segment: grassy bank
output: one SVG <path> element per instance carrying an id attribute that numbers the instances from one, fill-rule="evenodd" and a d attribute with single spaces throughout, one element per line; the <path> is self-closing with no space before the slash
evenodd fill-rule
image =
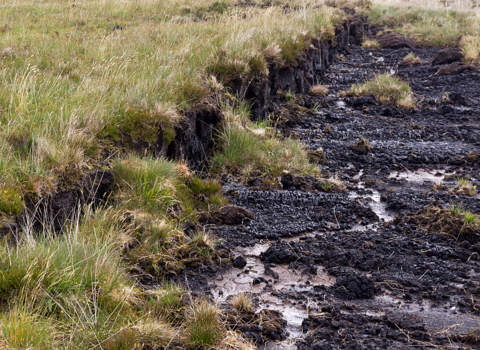
<path id="1" fill-rule="evenodd" d="M 315 3 L 296 4 L 286 2 L 271 6 L 238 6 L 232 1 L 103 1 L 89 0 L 73 3 L 53 1 L 0 1 L 0 216 L 14 217 L 23 211 L 25 195 L 40 198 L 54 192 L 66 181 L 72 183 L 88 169 L 108 166 L 114 174 L 113 192 L 105 203 L 96 209 L 82 208 L 60 235 L 46 229 L 37 233 L 23 227 L 16 245 L 7 237 L 0 241 L 0 348 L 73 349 L 117 349 L 182 347 L 186 348 L 251 349 L 252 345 L 224 325 L 222 312 L 209 302 L 193 299 L 183 287 L 167 281 L 184 268 L 221 262 L 229 256 L 215 249 L 216 239 L 195 225 L 199 213 L 215 210 L 228 202 L 216 181 L 200 179 L 182 163 L 137 155 L 121 138 L 127 134 L 130 140 L 147 144 L 154 141 L 159 129 L 169 130 L 168 139 L 175 137 L 173 126 L 181 119 L 182 111 L 208 96 L 225 92 L 220 78 L 233 75 L 267 74 L 266 60 L 275 60 L 281 64 L 291 64 L 314 37 L 331 38 L 336 21 L 343 16 L 338 10 Z M 226 103 L 223 112 L 227 115 L 212 162 L 215 172 L 236 171 L 246 175 L 250 169 L 243 158 L 248 154 L 255 169 L 275 174 L 285 170 L 301 173 L 317 173 L 317 169 L 308 163 L 306 151 L 299 142 L 281 138 L 270 129 L 249 121 L 246 113 Z M 155 284 L 155 288 L 144 289 L 143 283 Z M 243 142 L 245 149 L 236 149 Z"/>
<path id="2" fill-rule="evenodd" d="M 382 25 L 387 30 L 395 31 L 414 38 L 419 45 L 438 47 L 458 47 L 462 49 L 468 61 L 477 61 L 480 53 L 480 9 L 474 1 L 457 1 L 410 0 L 406 1 L 394 1 L 387 4 L 383 1 L 373 1 L 369 9 L 362 10 L 368 14 L 372 25 Z"/>
<path id="3" fill-rule="evenodd" d="M 158 1 L 89 1 L 73 4 L 57 1 L 34 1 L 1 2 L 0 77 L 2 88 L 0 92 L 0 181 L 6 189 L 19 193 L 30 191 L 38 195 L 53 190 L 60 176 L 76 176 L 83 168 L 96 162 L 122 132 L 139 141 L 152 142 L 152 135 L 137 129 L 156 131 L 160 124 L 171 125 L 177 121 L 182 110 L 211 93 L 207 80 L 210 75 L 266 73 L 266 58 L 285 62 L 294 59 L 308 43 L 311 36 L 331 36 L 334 23 L 339 17 L 334 9 L 325 7 L 286 12 L 281 7 L 237 7 L 233 2 L 205 1 L 200 2 Z"/>

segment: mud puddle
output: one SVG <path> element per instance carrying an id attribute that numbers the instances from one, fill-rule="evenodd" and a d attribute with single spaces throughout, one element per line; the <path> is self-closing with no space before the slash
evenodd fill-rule
<path id="1" fill-rule="evenodd" d="M 285 265 L 270 264 L 267 272 L 264 264 L 259 257 L 271 246 L 268 242 L 250 247 L 239 247 L 234 250 L 234 255 L 245 257 L 247 264 L 243 269 L 234 269 L 227 271 L 216 278 L 211 290 L 214 299 L 220 304 L 228 302 L 229 297 L 243 293 L 255 296 L 256 304 L 256 312 L 266 309 L 280 312 L 287 323 L 286 329 L 289 334 L 288 338 L 279 344 L 273 343 L 267 343 L 264 349 L 297 349 L 294 345 L 296 339 L 302 336 L 302 321 L 308 317 L 308 305 L 292 303 L 276 296 L 280 293 L 299 294 L 310 291 L 316 286 L 324 286 L 329 287 L 335 284 L 336 278 L 325 272 L 323 267 L 319 265 L 315 275 L 304 273 L 300 270 L 296 270 Z M 296 242 L 315 235 L 313 232 L 285 239 L 286 242 Z"/>

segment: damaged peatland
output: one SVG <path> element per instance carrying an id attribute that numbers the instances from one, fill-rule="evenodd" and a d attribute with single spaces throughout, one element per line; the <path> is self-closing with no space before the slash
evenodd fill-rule
<path id="1" fill-rule="evenodd" d="M 364 15 L 349 17 L 335 9 L 309 4 L 307 9 L 287 3 L 274 6 L 209 2 L 181 6 L 126 3 L 115 9 L 108 2 L 95 9 L 89 2 L 45 11 L 40 26 L 53 14 L 64 11 L 80 16 L 95 12 L 101 20 L 97 27 L 72 15 L 56 32 L 49 27 L 51 50 L 26 75 L 4 80 L 15 90 L 13 104 L 1 103 L 4 122 L 16 118 L 14 124 L 4 124 L 5 149 L 2 235 L 8 233 L 1 245 L 1 346 L 57 348 L 205 348 L 248 349 L 275 341 L 296 342 L 297 348 L 416 347 L 474 347 L 478 342 L 478 143 L 478 73 L 473 59 L 465 54 L 476 41 L 470 37 L 448 54 L 393 36 L 400 48 L 360 47 L 363 39 L 386 43 Z M 54 71 L 48 55 L 60 47 L 71 19 L 77 35 L 104 40 L 97 53 L 85 47 L 71 56 L 80 60 Z M 2 33 L 18 34 L 27 44 L 2 51 L 4 73 L 22 64 L 22 50 L 34 50 L 35 26 L 26 30 L 9 24 Z M 371 82 L 386 72 L 401 79 L 386 82 L 392 97 L 385 100 L 373 89 L 365 96 L 338 96 L 355 84 Z M 73 83 L 71 106 L 45 87 L 60 75 L 57 88 Z M 401 108 L 394 91 L 408 91 L 400 85 L 406 83 L 415 99 L 413 107 Z M 8 9 L 13 17 L 31 11 L 22 6 Z M 152 49 L 159 42 L 175 46 L 173 51 Z M 99 66 L 86 75 L 85 62 L 96 62 Z M 86 103 L 81 94 L 89 86 L 92 104 Z M 221 32 L 209 42 L 203 34 Z M 411 64 L 399 65 L 412 51 Z M 218 38 L 225 35 L 239 39 L 226 42 Z M 458 61 L 461 48 L 469 62 Z M 440 69 L 456 65 L 445 76 Z M 20 175 L 8 183 L 8 174 Z M 58 115 L 63 122 L 52 128 Z M 211 170 L 209 179 L 201 169 Z"/>

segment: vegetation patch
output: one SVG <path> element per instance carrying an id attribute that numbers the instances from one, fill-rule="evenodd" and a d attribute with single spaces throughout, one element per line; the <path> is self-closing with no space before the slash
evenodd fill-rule
<path id="1" fill-rule="evenodd" d="M 411 52 L 403 58 L 403 60 L 398 64 L 401 66 L 407 66 L 409 67 L 421 64 L 421 61 L 419 57 L 417 56 L 412 52 Z"/>
<path id="2" fill-rule="evenodd" d="M 469 211 L 463 208 L 462 204 L 453 204 L 448 208 L 444 208 L 433 205 L 431 205 L 417 212 L 416 214 L 407 216 L 404 221 L 408 223 L 414 223 L 420 228 L 429 233 L 437 232 L 438 233 L 450 235 L 458 239 L 462 235 L 466 236 L 477 232 L 480 228 L 480 216 Z"/>
<path id="3" fill-rule="evenodd" d="M 425 7 L 413 5 L 407 2 L 398 2 L 392 6 L 381 2 L 374 2 L 370 8 L 362 11 L 368 15 L 371 24 L 385 26 L 390 30 L 401 33 L 408 37 L 414 37 L 416 42 L 426 46 L 439 47 L 454 47 L 458 46 L 459 38 L 464 35 L 478 35 L 480 24 L 475 10 L 465 8 L 460 10 L 442 8 L 439 1 L 437 6 L 433 3 Z"/>
<path id="4" fill-rule="evenodd" d="M 468 63 L 476 62 L 479 60 L 480 52 L 480 36 L 476 35 L 466 35 L 461 38 L 460 47 L 464 56 L 464 60 Z"/>
<path id="5" fill-rule="evenodd" d="M 211 161 L 213 173 L 229 172 L 242 174 L 248 177 L 254 171 L 258 171 L 276 176 L 280 175 L 284 170 L 297 174 L 304 174 L 319 175 L 319 167 L 309 162 L 306 148 L 296 139 L 284 138 L 266 123 L 255 123 L 250 121 L 245 110 L 236 109 L 227 111 L 228 119 L 218 137 L 219 143 Z"/>
<path id="6" fill-rule="evenodd" d="M 366 40 L 361 44 L 362 48 L 371 49 L 379 49 L 381 48 L 381 44 L 376 40 Z"/>
<path id="7" fill-rule="evenodd" d="M 395 105 L 402 108 L 409 109 L 413 109 L 415 102 L 409 85 L 398 78 L 387 73 L 375 75 L 373 79 L 362 84 L 355 84 L 347 91 L 341 92 L 340 95 L 345 96 L 355 96 L 355 97 L 368 95 L 370 94 L 374 94 L 377 100 L 384 105 Z"/>

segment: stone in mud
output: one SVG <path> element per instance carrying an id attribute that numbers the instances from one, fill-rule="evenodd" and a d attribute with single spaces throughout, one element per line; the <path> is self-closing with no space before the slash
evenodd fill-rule
<path id="1" fill-rule="evenodd" d="M 394 49 L 405 48 L 409 48 L 413 49 L 417 46 L 414 40 L 403 35 L 398 33 L 389 33 L 377 38 L 377 41 L 381 44 L 383 48 L 389 48 Z"/>
<path id="2" fill-rule="evenodd" d="M 294 187 L 295 185 L 293 176 L 290 174 L 286 174 L 282 176 L 280 181 L 284 189 L 288 189 Z"/>
<path id="3" fill-rule="evenodd" d="M 450 100 L 456 104 L 459 105 L 467 106 L 471 106 L 473 105 L 472 101 L 462 95 L 463 94 L 456 93 L 450 95 Z"/>
<path id="4" fill-rule="evenodd" d="M 237 206 L 232 205 L 228 205 L 221 208 L 219 214 L 219 218 L 221 222 L 228 225 L 232 225 L 241 224 L 245 221 L 254 219 L 254 214 L 249 210 L 245 208 Z"/>
<path id="5" fill-rule="evenodd" d="M 298 257 L 295 253 L 289 250 L 288 247 L 282 244 L 274 245 L 270 247 L 264 252 L 260 254 L 260 259 L 266 263 L 285 264 L 296 261 Z"/>
<path id="6" fill-rule="evenodd" d="M 397 327 L 397 326 L 403 329 L 425 331 L 425 327 L 423 319 L 419 316 L 415 314 L 399 312 L 389 312 L 385 317 L 388 325 L 389 322 L 392 326 Z"/>
<path id="7" fill-rule="evenodd" d="M 340 298 L 349 300 L 358 299 L 368 299 L 373 297 L 375 293 L 375 287 L 374 283 L 372 279 L 362 275 L 353 274 L 342 277 L 339 277 L 333 288 L 335 295 Z"/>
<path id="8" fill-rule="evenodd" d="M 396 107 L 392 106 L 388 106 L 381 111 L 381 116 L 393 117 L 398 118 L 402 118 L 403 116 L 403 115 Z"/>
<path id="9" fill-rule="evenodd" d="M 262 180 L 260 178 L 256 177 L 255 178 L 249 179 L 247 182 L 247 186 L 252 187 L 261 187 L 263 184 Z"/>
<path id="10" fill-rule="evenodd" d="M 249 210 L 245 208 L 237 206 L 231 205 L 227 205 L 219 209 L 221 210 L 208 213 L 201 213 L 198 217 L 199 222 L 206 224 L 215 224 L 219 225 L 223 224 L 230 225 L 236 225 L 241 224 L 248 220 L 254 220 L 254 214 Z"/>
<path id="11" fill-rule="evenodd" d="M 437 71 L 437 75 L 456 75 L 461 73 L 467 70 L 471 71 L 476 69 L 476 67 L 472 65 L 466 64 L 462 62 L 456 62 L 443 67 L 442 67 Z"/>
<path id="12" fill-rule="evenodd" d="M 233 264 L 233 266 L 237 268 L 242 269 L 246 266 L 247 262 L 245 258 L 242 256 L 238 256 L 234 259 Z"/>
<path id="13" fill-rule="evenodd" d="M 352 101 L 352 107 L 357 109 L 362 108 L 366 106 L 377 106 L 378 104 L 376 99 L 374 95 L 372 94 L 369 95 L 360 97 Z"/>
<path id="14" fill-rule="evenodd" d="M 447 64 L 459 61 L 465 56 L 460 52 L 450 49 L 443 49 L 438 51 L 434 54 L 434 55 L 432 59 L 432 66 L 438 65 Z"/>

